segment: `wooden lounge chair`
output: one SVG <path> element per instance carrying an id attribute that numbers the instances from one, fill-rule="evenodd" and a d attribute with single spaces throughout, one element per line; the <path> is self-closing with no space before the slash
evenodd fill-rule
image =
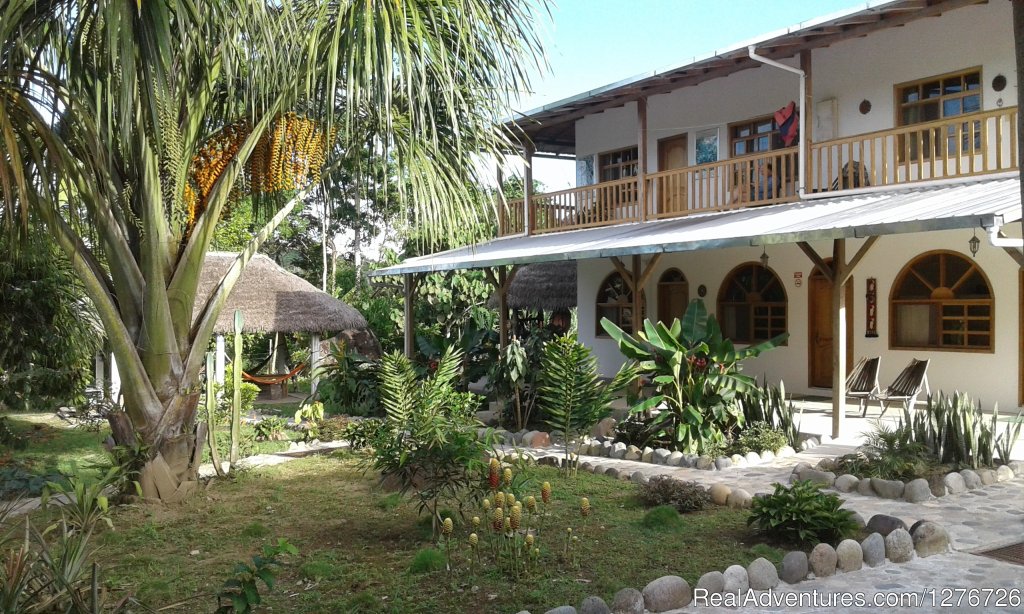
<path id="1" fill-rule="evenodd" d="M 866 416 L 868 402 L 878 394 L 880 390 L 878 379 L 880 356 L 869 359 L 861 358 L 848 377 L 846 396 L 858 399 L 862 413 L 862 417 Z"/>
<path id="2" fill-rule="evenodd" d="M 913 408 L 922 389 L 929 395 L 930 391 L 926 374 L 929 360 L 922 360 L 912 359 L 910 363 L 899 375 L 891 385 L 887 387 L 885 391 L 874 397 L 879 400 L 881 411 L 880 417 L 882 417 L 888 408 L 888 404 L 894 401 L 902 401 L 908 410 Z"/>

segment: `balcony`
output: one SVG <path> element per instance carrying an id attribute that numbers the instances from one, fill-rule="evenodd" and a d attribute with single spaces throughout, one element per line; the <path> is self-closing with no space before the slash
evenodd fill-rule
<path id="1" fill-rule="evenodd" d="M 499 219 L 499 236 L 523 234 L 528 222 L 531 235 L 686 216 L 693 214 L 799 201 L 796 179 L 800 162 L 796 147 L 709 163 L 532 196 L 528 210 L 520 200 L 508 202 Z M 965 178 L 1018 170 L 1017 149 L 1017 109 L 1013 107 L 808 144 L 807 192 L 835 192 L 838 197 L 844 192 L 872 186 L 895 187 L 939 179 Z M 773 173 L 770 188 L 760 170 L 770 165 Z"/>

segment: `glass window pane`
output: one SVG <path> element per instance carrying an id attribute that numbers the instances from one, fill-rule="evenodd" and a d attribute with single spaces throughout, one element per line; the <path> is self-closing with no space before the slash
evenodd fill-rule
<path id="1" fill-rule="evenodd" d="M 953 94 L 960 93 L 963 89 L 962 81 L 960 76 L 948 78 L 943 81 L 943 94 Z"/>
<path id="2" fill-rule="evenodd" d="M 894 311 L 895 320 L 894 333 L 894 338 L 896 345 L 906 347 L 925 346 L 929 345 L 931 330 L 931 310 L 929 305 L 919 304 L 897 305 Z"/>
<path id="3" fill-rule="evenodd" d="M 981 108 L 980 95 L 971 95 L 963 98 L 963 113 L 969 113 L 978 112 Z"/>
<path id="4" fill-rule="evenodd" d="M 756 142 L 757 144 L 756 151 L 768 151 L 770 148 L 770 137 L 766 136 L 758 138 Z"/>
<path id="5" fill-rule="evenodd" d="M 941 94 L 941 87 L 939 81 L 932 81 L 934 82 L 929 82 L 922 85 L 922 91 L 924 99 L 939 97 Z"/>
<path id="6" fill-rule="evenodd" d="M 980 89 L 981 77 L 980 73 L 976 72 L 965 75 L 964 80 L 965 86 L 968 91 L 978 90 Z"/>
<path id="7" fill-rule="evenodd" d="M 948 117 L 958 115 L 962 113 L 962 108 L 961 99 L 957 98 L 955 99 L 950 99 L 943 101 L 943 117 Z"/>
<path id="8" fill-rule="evenodd" d="M 737 128 L 737 132 L 736 136 L 741 137 L 747 137 L 751 135 L 751 131 L 750 126 L 742 126 Z"/>
<path id="9" fill-rule="evenodd" d="M 933 102 L 929 103 L 921 104 L 921 121 L 932 121 L 940 118 L 939 106 L 938 102 Z"/>
<path id="10" fill-rule="evenodd" d="M 902 89 L 900 97 L 901 101 L 905 103 L 911 102 L 915 102 L 919 100 L 919 90 L 918 86 L 910 86 Z"/>
<path id="11" fill-rule="evenodd" d="M 766 133 L 771 131 L 773 127 L 773 122 L 770 120 L 761 122 L 757 126 L 757 132 L 760 134 Z"/>
<path id="12" fill-rule="evenodd" d="M 742 155 L 746 153 L 746 141 L 738 141 L 734 143 L 734 155 Z"/>

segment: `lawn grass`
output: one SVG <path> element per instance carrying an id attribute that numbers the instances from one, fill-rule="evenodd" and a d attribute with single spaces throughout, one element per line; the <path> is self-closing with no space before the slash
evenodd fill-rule
<path id="1" fill-rule="evenodd" d="M 748 563 L 761 555 L 777 563 L 784 552 L 761 543 L 746 526 L 746 512 L 720 508 L 684 515 L 680 526 L 646 528 L 641 524 L 646 511 L 636 500 L 634 485 L 602 476 L 581 473 L 575 478 L 564 478 L 552 467 L 533 467 L 523 472 L 533 480 L 519 498 L 532 493 L 539 498 L 539 483 L 550 480 L 554 489 L 550 515 L 537 542 L 542 550 L 539 572 L 515 582 L 489 564 L 471 574 L 467 548 L 468 522 L 456 516 L 453 571 L 410 572 L 418 552 L 432 546 L 429 521 L 418 516 L 414 505 L 377 488 L 375 479 L 364 474 L 351 454 L 339 453 L 243 472 L 231 480 L 219 480 L 180 506 L 133 505 L 113 510 L 114 530 L 99 535 L 104 580 L 119 594 L 131 591 L 143 604 L 154 609 L 189 600 L 167 611 L 209 610 L 215 595 L 237 561 L 247 560 L 264 545 L 283 537 L 298 547 L 300 554 L 289 559 L 274 590 L 263 592 L 268 612 L 488 612 L 543 611 L 561 604 L 577 605 L 586 595 L 597 594 L 609 601 L 617 590 L 629 586 L 639 588 L 665 574 L 680 574 L 693 585 L 704 572 Z M 567 525 L 581 538 L 579 570 L 560 560 Z M 585 524 L 578 513 L 579 496 L 588 496 L 593 512 Z"/>
<path id="2" fill-rule="evenodd" d="M 4 415 L 13 431 L 25 437 L 28 445 L 22 449 L 5 448 L 0 456 L 0 465 L 13 464 L 33 473 L 41 474 L 58 473 L 88 477 L 100 477 L 96 465 L 105 463 L 108 458 L 101 443 L 110 435 L 109 427 L 104 423 L 93 427 L 73 426 L 52 413 L 8 413 Z"/>

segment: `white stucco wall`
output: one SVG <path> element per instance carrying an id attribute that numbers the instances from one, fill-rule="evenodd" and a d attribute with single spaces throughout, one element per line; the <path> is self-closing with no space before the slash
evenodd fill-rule
<path id="1" fill-rule="evenodd" d="M 881 237 L 854 271 L 853 308 L 853 357 L 882 356 L 880 378 L 883 387 L 892 381 L 912 358 L 931 359 L 928 375 L 932 390 L 965 391 L 987 406 L 997 402 L 1002 409 L 1018 407 L 1018 298 L 1017 265 L 1003 250 L 983 244 L 975 260 L 987 276 L 995 294 L 995 349 L 992 353 L 889 349 L 889 299 L 892 285 L 903 266 L 922 253 L 944 248 L 970 256 L 966 245 L 972 234 L 963 230 Z M 769 266 L 786 286 L 790 340 L 787 345 L 748 362 L 747 373 L 776 382 L 783 379 L 789 392 L 828 394 L 828 389 L 811 389 L 808 384 L 808 281 L 813 269 L 809 259 L 794 244 L 768 246 Z M 741 262 L 757 262 L 762 248 L 751 247 L 668 254 L 663 255 L 645 288 L 649 317 L 657 317 L 657 280 L 664 269 L 678 267 L 688 278 L 691 299 L 697 298 L 697 288 L 702 284 L 708 288 L 704 303 L 714 313 L 718 292 L 725 275 Z M 579 333 L 581 342 L 593 347 L 603 373 L 609 376 L 624 362 L 613 341 L 596 335 L 595 302 L 598 286 L 613 269 L 609 260 L 580 260 L 578 274 Z M 877 278 L 878 338 L 866 338 L 865 297 L 867 277 Z M 831 242 L 812 243 L 819 254 L 831 255 Z M 864 241 L 848 240 L 847 253 L 850 259 Z M 795 272 L 803 273 L 801 287 L 795 284 Z"/>

